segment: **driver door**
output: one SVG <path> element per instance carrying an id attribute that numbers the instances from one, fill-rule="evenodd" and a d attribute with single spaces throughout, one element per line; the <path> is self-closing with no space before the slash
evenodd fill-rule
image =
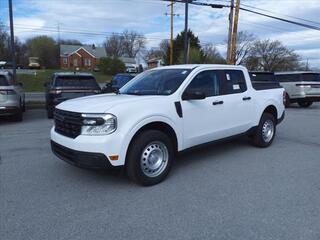
<path id="1" fill-rule="evenodd" d="M 182 100 L 183 117 L 184 139 L 185 148 L 212 141 L 224 137 L 222 129 L 223 129 L 224 119 L 223 102 L 222 96 L 220 96 L 220 92 L 221 80 L 223 75 L 223 71 L 217 70 L 206 70 L 197 74 L 197 75 L 190 83 L 185 90 L 185 92 L 200 92 L 205 94 L 205 99 L 187 100 Z"/>

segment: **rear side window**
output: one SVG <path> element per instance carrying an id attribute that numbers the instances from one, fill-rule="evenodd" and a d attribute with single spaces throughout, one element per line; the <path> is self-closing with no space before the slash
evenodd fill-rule
<path id="1" fill-rule="evenodd" d="M 220 95 L 220 82 L 219 71 L 211 70 L 207 70 L 209 71 L 204 71 L 198 74 L 191 82 L 187 88 L 186 91 L 195 91 L 204 92 L 206 96 L 207 97 Z"/>
<path id="2" fill-rule="evenodd" d="M 9 85 L 7 80 L 5 76 L 0 75 L 0 86 L 8 86 Z"/>
<path id="3" fill-rule="evenodd" d="M 243 72 L 240 70 L 226 70 L 224 71 L 225 75 L 225 94 L 232 94 L 245 92 L 247 89 L 245 78 Z"/>
<path id="4" fill-rule="evenodd" d="M 94 77 L 88 76 L 58 76 L 57 78 L 56 76 L 54 83 L 54 87 L 62 87 L 81 88 L 95 88 L 93 89 L 99 88 L 99 86 L 96 81 Z"/>
<path id="5" fill-rule="evenodd" d="M 302 74 L 302 80 L 305 81 L 313 81 L 320 82 L 320 73 L 305 73 L 307 74 Z"/>
<path id="6" fill-rule="evenodd" d="M 279 74 L 281 75 L 276 75 L 276 79 L 280 82 L 297 82 L 301 81 L 300 74 Z"/>

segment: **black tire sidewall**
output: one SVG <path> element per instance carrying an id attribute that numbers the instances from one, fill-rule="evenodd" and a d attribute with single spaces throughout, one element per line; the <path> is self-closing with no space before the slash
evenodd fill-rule
<path id="1" fill-rule="evenodd" d="M 168 136 L 164 133 L 160 131 L 156 130 L 147 130 L 144 131 L 134 138 L 130 145 L 126 161 L 126 165 L 127 173 L 130 179 L 141 185 L 145 186 L 149 186 L 157 184 L 164 180 L 170 171 L 172 164 L 174 156 L 174 151 L 172 142 Z M 167 165 L 165 169 L 161 174 L 156 177 L 149 177 L 144 174 L 141 168 L 140 162 L 142 152 L 149 143 L 154 141 L 159 141 L 165 144 L 167 148 L 169 156 L 168 157 L 168 161 Z"/>
<path id="2" fill-rule="evenodd" d="M 254 137 L 254 145 L 256 145 L 258 147 L 263 147 L 261 148 L 267 147 L 271 145 L 275 137 L 276 133 L 276 122 L 275 118 L 272 114 L 268 113 L 264 113 L 261 118 L 259 124 L 258 129 L 257 127 L 256 133 Z M 274 128 L 274 133 L 271 140 L 269 142 L 265 142 L 263 138 L 262 130 L 264 123 L 268 120 L 272 120 Z"/>

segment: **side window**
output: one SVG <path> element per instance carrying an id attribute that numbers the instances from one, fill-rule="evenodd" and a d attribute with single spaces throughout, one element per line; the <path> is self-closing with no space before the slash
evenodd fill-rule
<path id="1" fill-rule="evenodd" d="M 219 71 L 211 70 L 207 70 L 209 71 L 204 71 L 199 73 L 191 82 L 188 86 L 185 91 L 197 91 L 204 92 L 206 96 L 207 97 L 220 95 L 220 88 Z"/>
<path id="2" fill-rule="evenodd" d="M 226 70 L 224 71 L 225 75 L 225 93 L 228 94 L 232 94 L 244 92 L 248 89 L 247 88 L 245 78 L 243 72 L 240 70 Z"/>

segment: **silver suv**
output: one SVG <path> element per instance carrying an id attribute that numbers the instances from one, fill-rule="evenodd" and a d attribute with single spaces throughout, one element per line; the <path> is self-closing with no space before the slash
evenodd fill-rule
<path id="1" fill-rule="evenodd" d="M 13 118 L 13 120 L 18 121 L 22 121 L 23 113 L 25 109 L 25 95 L 21 83 L 14 83 L 12 74 L 10 72 L 6 71 L 0 71 L 0 117 L 3 116 L 9 116 Z"/>
<path id="2" fill-rule="evenodd" d="M 311 106 L 313 102 L 320 102 L 320 72 L 310 72 L 304 71 L 306 72 L 281 72 L 275 73 L 277 79 L 280 83 L 281 86 L 285 89 L 286 93 L 286 106 L 288 106 L 292 103 L 298 103 L 300 107 L 307 107 Z"/>

